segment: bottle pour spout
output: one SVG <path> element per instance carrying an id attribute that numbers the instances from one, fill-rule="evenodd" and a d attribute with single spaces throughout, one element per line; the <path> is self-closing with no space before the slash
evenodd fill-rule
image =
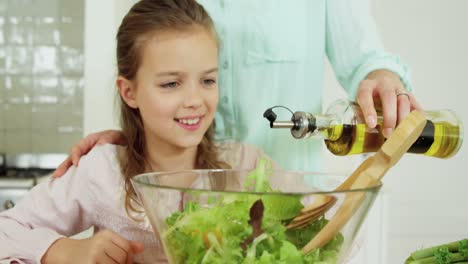
<path id="1" fill-rule="evenodd" d="M 266 110 L 263 115 L 265 118 L 269 120 L 270 124 L 270 128 L 289 128 L 294 138 L 303 138 L 309 135 L 314 132 L 316 128 L 315 121 L 315 117 L 308 113 L 302 112 L 298 112 L 292 113 L 291 121 L 276 121 L 277 115 L 273 111 L 273 107 Z"/>

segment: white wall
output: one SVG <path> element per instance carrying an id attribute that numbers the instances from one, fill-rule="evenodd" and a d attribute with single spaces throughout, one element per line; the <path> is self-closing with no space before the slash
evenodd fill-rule
<path id="1" fill-rule="evenodd" d="M 84 110 L 84 135 L 94 132 L 118 127 L 118 121 L 115 114 L 116 90 L 115 81 L 116 75 L 115 52 L 116 45 L 115 38 L 118 26 L 123 16 L 128 9 L 130 4 L 125 0 L 87 0 L 85 4 L 85 75 Z"/>
<path id="2" fill-rule="evenodd" d="M 400 163 L 385 176 L 383 191 L 372 212 L 380 214 L 371 217 L 382 222 L 371 221 L 369 225 L 373 234 L 370 247 L 378 245 L 379 253 L 368 253 L 377 256 L 376 262 L 365 262 L 384 264 L 403 263 L 409 253 L 420 248 L 468 237 L 468 204 L 468 195 L 466 189 L 468 185 L 467 161 L 468 155 L 467 147 L 463 145 L 458 155 L 450 159 L 443 160 L 414 155 L 405 156 Z M 374 0 L 372 3 L 375 17 L 385 44 L 388 50 L 399 55 L 411 68 L 417 97 L 426 109 L 452 109 L 458 113 L 465 127 L 468 123 L 468 86 L 467 82 L 468 58 L 468 17 L 465 13 L 468 9 L 468 1 L 462 0 Z M 324 101 L 329 102 L 343 95 L 328 66 L 326 77 L 326 97 Z M 383 227 L 381 233 L 377 234 L 379 226 Z"/>
<path id="3" fill-rule="evenodd" d="M 406 60 L 413 70 L 414 82 L 421 103 L 428 109 L 450 108 L 456 111 L 464 124 L 468 126 L 468 94 L 466 77 L 468 68 L 468 18 L 466 14 L 468 7 L 468 1 L 460 0 L 418 0 L 406 1 L 402 0 L 382 1 L 376 3 L 375 8 L 377 19 L 382 29 L 384 39 L 390 49 L 400 54 Z M 422 157 L 408 157 L 390 176 L 386 182 L 390 190 L 387 198 L 388 242 L 388 263 L 394 260 L 400 261 L 411 251 L 423 246 L 442 243 L 468 237 L 468 205 L 463 202 L 468 201 L 466 189 L 468 185 L 467 160 L 468 152 L 465 144 L 457 156 L 449 160 L 440 160 Z"/>

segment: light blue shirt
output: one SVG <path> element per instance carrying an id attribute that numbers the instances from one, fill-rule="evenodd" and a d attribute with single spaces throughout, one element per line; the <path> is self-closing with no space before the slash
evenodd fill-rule
<path id="1" fill-rule="evenodd" d="M 284 105 L 295 111 L 322 112 L 322 93 L 324 77 L 324 63 L 327 55 L 339 82 L 347 92 L 350 99 L 354 100 L 359 83 L 372 71 L 378 69 L 388 69 L 398 74 L 407 88 L 411 90 L 407 70 L 397 57 L 384 51 L 373 20 L 369 13 L 369 3 L 365 0 L 294 0 L 290 1 L 278 0 L 199 0 L 214 20 L 221 43 L 219 62 L 219 75 L 220 101 L 216 118 L 217 138 L 223 140 L 237 140 L 253 144 L 261 148 L 282 166 L 289 169 L 314 171 L 320 169 L 320 153 L 324 141 L 311 139 L 301 140 L 293 139 L 288 130 L 271 130 L 267 120 L 263 118 L 263 112 L 268 108 L 275 105 Z M 278 120 L 290 120 L 291 114 L 279 108 L 274 111 L 278 114 Z"/>

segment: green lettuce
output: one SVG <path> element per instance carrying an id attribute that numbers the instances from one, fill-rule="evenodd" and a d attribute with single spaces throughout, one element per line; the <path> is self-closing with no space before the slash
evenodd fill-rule
<path id="1" fill-rule="evenodd" d="M 271 188 L 268 178 L 272 171 L 270 162 L 265 159 L 261 159 L 255 170 L 250 172 L 244 183 L 246 193 L 224 195 L 209 208 L 200 206 L 197 202 L 190 202 L 186 204 L 183 211 L 174 213 L 166 219 L 167 229 L 161 236 L 169 254 L 176 263 L 228 263 L 261 264 L 271 263 L 286 264 L 290 263 L 305 264 L 335 264 L 344 239 L 340 233 L 323 248 L 314 250 L 305 255 L 300 249 L 320 231 L 327 222 L 325 218 L 320 218 L 304 228 L 295 230 L 286 230 L 285 223 L 293 218 L 303 207 L 299 196 L 283 195 Z M 255 194 L 251 192 L 268 192 L 266 195 Z M 262 206 L 253 206 L 260 201 Z"/>

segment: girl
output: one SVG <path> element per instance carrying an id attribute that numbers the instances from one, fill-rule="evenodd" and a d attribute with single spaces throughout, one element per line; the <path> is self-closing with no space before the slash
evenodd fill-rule
<path id="1" fill-rule="evenodd" d="M 103 145 L 95 148 L 81 160 L 80 166 L 70 168 L 64 177 L 38 185 L 14 208 L 0 214 L 0 263 L 97 263 L 166 262 L 162 248 L 140 206 L 130 182 L 131 177 L 143 172 L 208 168 L 253 168 L 261 152 L 256 149 L 242 145 L 214 145 L 213 140 L 213 119 L 218 101 L 217 71 L 218 51 L 217 38 L 212 21 L 203 8 L 193 0 L 143 0 L 135 4 L 123 20 L 117 34 L 118 91 L 121 101 L 121 126 L 128 144 L 125 148 L 114 145 Z M 92 226 L 98 231 L 92 238 L 77 240 L 66 237 L 87 229 Z"/>

